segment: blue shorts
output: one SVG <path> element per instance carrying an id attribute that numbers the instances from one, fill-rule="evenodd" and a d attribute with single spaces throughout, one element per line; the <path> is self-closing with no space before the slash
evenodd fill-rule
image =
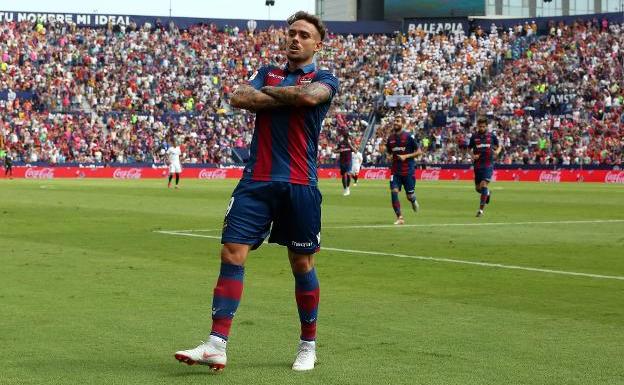
<path id="1" fill-rule="evenodd" d="M 475 179 L 475 184 L 477 185 L 484 181 L 490 182 L 492 178 L 493 174 L 493 168 L 491 167 L 489 168 L 476 168 L 474 169 Z"/>
<path id="2" fill-rule="evenodd" d="M 351 171 L 351 164 L 342 164 L 341 162 L 340 167 L 340 171 L 341 175 L 352 172 Z"/>
<path id="3" fill-rule="evenodd" d="M 317 186 L 302 185 L 285 182 L 265 182 L 241 180 L 233 192 L 224 220 L 221 243 L 235 243 L 252 245 L 252 249 L 258 248 L 269 235 L 269 243 L 278 243 L 299 254 L 312 254 L 320 250 L 321 210 L 322 196 Z"/>
<path id="4" fill-rule="evenodd" d="M 398 189 L 400 192 L 402 188 L 402 185 L 405 189 L 406 194 L 413 194 L 415 190 L 415 183 L 416 183 L 414 175 L 400 176 L 402 175 L 396 175 L 392 174 L 390 180 L 390 189 Z"/>

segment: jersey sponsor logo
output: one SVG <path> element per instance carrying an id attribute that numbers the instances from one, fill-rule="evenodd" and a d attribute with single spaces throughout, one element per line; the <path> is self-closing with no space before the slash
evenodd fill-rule
<path id="1" fill-rule="evenodd" d="M 280 81 L 285 79 L 285 77 L 283 76 L 278 75 L 272 72 L 269 72 L 268 75 L 268 77 L 275 78 L 275 79 L 279 79 Z"/>
<path id="2" fill-rule="evenodd" d="M 312 83 L 312 79 L 303 79 L 303 78 L 299 80 L 299 84 L 308 84 Z"/>
<path id="3" fill-rule="evenodd" d="M 484 143 L 476 145 L 476 148 L 490 148 L 491 146 L 491 145 L 487 143 Z"/>
<path id="4" fill-rule="evenodd" d="M 624 171 L 609 171 L 605 176 L 605 183 L 620 184 L 624 184 Z"/>
<path id="5" fill-rule="evenodd" d="M 387 170 L 383 169 L 378 169 L 380 170 L 367 170 L 364 174 L 364 179 L 382 180 L 387 179 Z"/>
<path id="6" fill-rule="evenodd" d="M 130 169 L 117 168 L 113 173 L 113 178 L 116 179 L 141 179 L 142 177 L 142 170 L 139 168 L 128 168 Z"/>
<path id="7" fill-rule="evenodd" d="M 423 170 L 421 174 L 421 180 L 425 180 L 436 181 L 440 179 L 440 170 Z"/>
<path id="8" fill-rule="evenodd" d="M 406 147 L 393 147 L 392 150 L 392 152 L 398 152 L 405 151 L 406 149 Z"/>
<path id="9" fill-rule="evenodd" d="M 227 175 L 227 171 L 224 169 L 202 169 L 199 174 L 198 178 L 201 179 L 226 179 Z"/>
<path id="10" fill-rule="evenodd" d="M 559 171 L 541 171 L 539 177 L 539 182 L 552 183 L 560 183 L 561 181 L 561 172 Z"/>
<path id="11" fill-rule="evenodd" d="M 53 179 L 54 177 L 54 169 L 52 168 L 47 168 L 35 169 L 29 168 L 25 173 L 25 178 L 28 179 Z"/>

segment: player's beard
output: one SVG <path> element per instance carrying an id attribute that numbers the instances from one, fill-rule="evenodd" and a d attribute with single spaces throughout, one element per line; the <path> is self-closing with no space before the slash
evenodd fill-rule
<path id="1" fill-rule="evenodd" d="M 309 56 L 304 52 L 300 49 L 301 50 L 293 51 L 295 52 L 288 50 L 286 55 L 289 62 L 296 63 L 300 63 L 305 62 L 309 60 Z"/>

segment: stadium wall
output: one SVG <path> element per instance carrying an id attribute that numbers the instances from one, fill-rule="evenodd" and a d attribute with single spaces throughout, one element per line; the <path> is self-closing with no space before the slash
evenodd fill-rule
<path id="1" fill-rule="evenodd" d="M 168 169 L 163 167 L 103 167 L 99 168 L 91 167 L 15 167 L 13 171 L 13 177 L 18 178 L 43 180 L 61 178 L 104 178 L 126 180 L 149 179 L 165 178 L 168 174 Z M 502 181 L 554 183 L 569 182 L 587 182 L 617 184 L 624 184 L 624 171 L 618 170 L 584 170 L 506 169 L 494 171 L 493 180 Z M 472 169 L 428 169 L 416 171 L 416 179 L 421 180 L 472 181 L 474 175 Z M 242 177 L 242 168 L 203 168 L 195 167 L 183 169 L 183 177 L 193 179 L 237 179 Z M 387 168 L 363 168 L 359 174 L 361 179 L 378 180 L 389 180 L 391 171 Z M 319 178 L 326 179 L 337 179 L 340 175 L 339 169 L 331 168 L 319 169 Z"/>

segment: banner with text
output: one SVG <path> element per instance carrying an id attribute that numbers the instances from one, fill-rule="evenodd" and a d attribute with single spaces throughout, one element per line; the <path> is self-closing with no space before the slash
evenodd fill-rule
<path id="1" fill-rule="evenodd" d="M 165 168 L 119 167 L 96 168 L 68 167 L 15 167 L 13 171 L 13 177 L 31 179 L 80 178 L 107 178 L 123 180 L 166 178 L 169 170 Z M 531 170 L 512 169 L 508 170 L 495 170 L 492 181 L 542 182 L 547 183 L 574 182 L 589 182 L 619 184 L 624 184 L 624 171 L 602 170 Z M 186 168 L 182 174 L 183 178 L 210 180 L 221 179 L 242 178 L 242 168 Z M 416 171 L 416 179 L 434 181 L 439 180 L 472 181 L 474 176 L 473 169 L 427 169 Z M 360 179 L 377 180 L 388 180 L 391 172 L 386 168 L 365 168 L 359 173 Z M 326 179 L 337 179 L 341 176 L 339 169 L 325 169 L 319 169 L 319 178 Z"/>

